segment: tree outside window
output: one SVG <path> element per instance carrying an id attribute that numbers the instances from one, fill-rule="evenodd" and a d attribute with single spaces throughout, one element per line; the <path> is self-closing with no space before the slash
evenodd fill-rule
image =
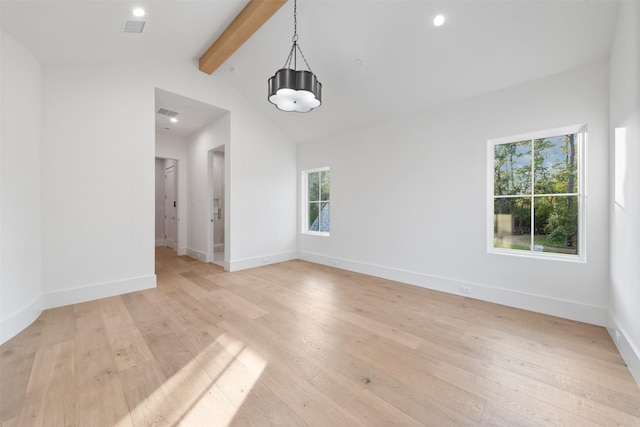
<path id="1" fill-rule="evenodd" d="M 493 149 L 493 248 L 532 252 L 537 253 L 541 252 L 571 255 L 579 255 L 581 194 L 579 168 L 582 135 L 580 131 L 539 138 L 526 139 L 510 142 L 492 143 Z"/>

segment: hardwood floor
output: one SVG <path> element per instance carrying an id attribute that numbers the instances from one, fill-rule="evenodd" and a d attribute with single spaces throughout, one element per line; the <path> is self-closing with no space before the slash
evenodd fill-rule
<path id="1" fill-rule="evenodd" d="M 147 426 L 154 425 L 225 426 L 549 426 L 640 426 L 640 391 L 604 328 L 598 327 L 432 291 L 300 261 L 293 261 L 234 273 L 157 248 L 158 288 L 45 311 L 30 327 L 0 347 L 1 426 Z"/>

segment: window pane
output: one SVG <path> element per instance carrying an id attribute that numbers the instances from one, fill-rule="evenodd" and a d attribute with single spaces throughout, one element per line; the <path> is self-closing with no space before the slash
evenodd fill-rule
<path id="1" fill-rule="evenodd" d="M 321 174 L 321 199 L 319 200 L 326 201 L 330 200 L 329 196 L 330 192 L 330 175 L 329 171 L 322 171 Z"/>
<path id="2" fill-rule="evenodd" d="M 518 197 L 516 198 L 500 198 L 494 200 L 494 247 L 521 250 L 530 250 L 531 228 L 531 199 L 527 197 Z"/>
<path id="3" fill-rule="evenodd" d="M 560 196 L 558 197 L 550 196 L 548 197 L 538 197 L 534 199 L 535 207 L 534 211 L 535 221 L 535 241 L 536 249 L 541 251 L 577 255 L 578 239 L 578 196 Z"/>
<path id="4" fill-rule="evenodd" d="M 577 134 L 563 135 L 535 140 L 534 144 L 535 160 L 535 194 L 541 194 L 570 193 L 578 193 L 578 186 L 577 165 L 578 153 Z"/>
<path id="5" fill-rule="evenodd" d="M 323 232 L 329 232 L 330 230 L 330 213 L 329 204 L 328 202 L 324 202 L 320 205 L 322 205 L 320 213 L 320 231 Z"/>
<path id="6" fill-rule="evenodd" d="M 523 141 L 513 143 L 494 145 L 494 195 L 517 195 L 526 194 L 531 191 L 531 141 Z"/>
<path id="7" fill-rule="evenodd" d="M 319 201 L 319 183 L 320 173 L 318 172 L 308 173 L 308 201 Z M 311 220 L 310 223 L 311 225 Z"/>
<path id="8" fill-rule="evenodd" d="M 309 203 L 308 207 L 310 208 L 308 210 L 309 214 L 309 231 L 319 231 L 319 203 Z"/>

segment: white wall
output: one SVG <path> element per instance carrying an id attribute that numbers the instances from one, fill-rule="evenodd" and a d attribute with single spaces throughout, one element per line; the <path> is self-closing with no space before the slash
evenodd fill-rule
<path id="1" fill-rule="evenodd" d="M 461 285 L 470 287 L 472 297 L 602 325 L 606 317 L 608 270 L 607 202 L 608 194 L 608 135 L 607 130 L 608 82 L 607 64 L 603 62 L 412 116 L 299 147 L 298 152 L 298 170 L 327 166 L 331 168 L 331 237 L 298 234 L 300 258 L 458 294 Z M 588 123 L 587 236 L 587 263 L 581 263 L 488 254 L 486 250 L 487 139 L 571 125 Z"/>
<path id="2" fill-rule="evenodd" d="M 42 99 L 41 66 L 33 55 L 21 44 L 6 33 L 1 32 L 1 82 L 0 196 L 0 343 L 4 342 L 35 320 L 42 310 L 42 279 L 41 196 L 40 149 L 42 137 Z"/>
<path id="3" fill-rule="evenodd" d="M 231 111 L 230 138 L 230 214 L 233 218 L 230 228 L 230 269 L 245 268 L 275 254 L 295 257 L 295 145 L 261 115 L 224 79 L 198 72 L 196 62 L 81 65 L 48 67 L 43 70 L 44 89 L 43 160 L 43 209 L 47 214 L 43 222 L 43 267 L 45 306 L 50 307 L 155 286 L 154 261 L 154 157 L 163 155 L 155 146 L 154 88 L 160 88 Z M 265 215 L 254 215 L 256 205 L 270 208 Z M 111 165 L 101 169 L 95 165 Z"/>
<path id="4" fill-rule="evenodd" d="M 161 158 L 156 158 L 155 161 L 155 233 L 156 246 L 164 246 L 165 234 L 165 191 L 164 166 L 165 160 Z"/>
<path id="5" fill-rule="evenodd" d="M 153 89 L 150 85 L 141 83 L 145 76 L 142 70 L 121 65 L 117 66 L 91 66 L 45 67 L 43 71 L 44 93 L 43 147 L 42 156 L 43 194 L 43 272 L 45 307 L 54 307 L 155 286 L 154 261 L 154 197 L 155 191 Z"/>
<path id="6" fill-rule="evenodd" d="M 253 123 L 231 109 L 231 142 L 230 149 L 225 151 L 225 185 L 231 185 L 231 191 L 227 192 L 226 209 L 226 220 L 231 223 L 224 228 L 231 231 L 226 240 L 225 256 L 230 253 L 229 265 L 225 262 L 225 267 L 232 271 L 297 258 L 296 235 L 296 145 L 283 135 L 269 122 L 261 126 L 260 122 Z M 243 144 L 235 143 L 241 132 Z"/>
<path id="7" fill-rule="evenodd" d="M 187 214 L 188 210 L 187 193 L 187 173 L 188 169 L 187 150 L 187 142 L 186 138 L 179 137 L 160 133 L 156 133 L 155 138 L 155 144 L 156 156 L 165 159 L 173 159 L 177 161 L 177 212 L 178 216 L 177 221 L 178 244 L 177 255 L 186 255 L 187 251 Z"/>
<path id="8" fill-rule="evenodd" d="M 612 47 L 610 66 L 610 127 L 612 168 L 611 209 L 612 220 L 611 231 L 611 282 L 609 294 L 609 317 L 607 326 L 615 341 L 616 331 L 621 334 L 620 341 L 617 345 L 636 380 L 640 385 L 640 262 L 640 248 L 637 243 L 640 237 L 640 174 L 638 167 L 640 160 L 640 4 L 636 1 L 623 1 L 620 7 L 617 30 Z"/>
<path id="9" fill-rule="evenodd" d="M 188 200 L 189 206 L 188 239 L 189 245 L 188 254 L 203 261 L 207 259 L 208 247 L 208 236 L 212 232 L 210 218 L 211 189 L 209 171 L 209 150 L 223 145 L 226 151 L 230 144 L 230 114 L 226 113 L 221 117 L 208 124 L 188 138 L 188 154 L 189 164 L 188 181 L 189 193 Z M 229 251 L 227 250 L 225 262 L 228 269 L 229 257 Z M 225 211 L 225 220 L 229 217 Z"/>

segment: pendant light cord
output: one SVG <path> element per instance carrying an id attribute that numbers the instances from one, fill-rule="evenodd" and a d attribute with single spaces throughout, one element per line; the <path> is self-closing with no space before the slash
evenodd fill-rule
<path id="1" fill-rule="evenodd" d="M 313 73 L 308 62 L 305 57 L 302 51 L 297 42 L 298 41 L 297 26 L 297 0 L 294 0 L 294 34 L 292 38 L 293 45 L 283 67 L 284 68 L 290 68 L 292 60 L 293 60 L 294 71 L 297 69 L 297 52 L 299 52 L 305 63 L 309 71 Z"/>
<path id="2" fill-rule="evenodd" d="M 297 29 L 297 0 L 294 0 L 294 34 L 292 40 L 294 44 L 297 43 L 298 38 Z"/>

